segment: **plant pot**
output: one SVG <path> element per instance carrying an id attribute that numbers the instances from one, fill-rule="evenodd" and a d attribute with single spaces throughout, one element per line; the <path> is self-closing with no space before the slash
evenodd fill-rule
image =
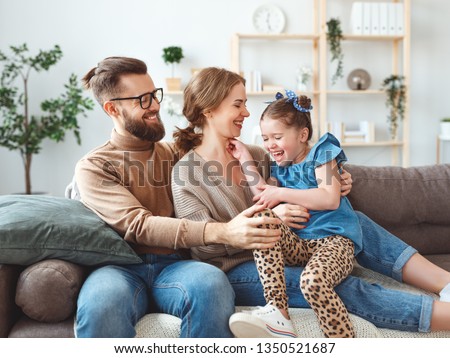
<path id="1" fill-rule="evenodd" d="M 181 91 L 181 78 L 166 78 L 166 82 L 167 90 L 170 91 Z"/>
<path id="2" fill-rule="evenodd" d="M 441 128 L 440 131 L 441 136 L 446 138 L 450 138 L 450 122 L 441 122 L 440 125 Z"/>

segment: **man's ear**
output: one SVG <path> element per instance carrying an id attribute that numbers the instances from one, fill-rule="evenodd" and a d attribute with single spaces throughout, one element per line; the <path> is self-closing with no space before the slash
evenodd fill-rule
<path id="1" fill-rule="evenodd" d="M 104 110 L 109 116 L 114 117 L 118 115 L 118 111 L 116 107 L 114 102 L 110 101 L 106 101 L 105 103 L 104 101 L 103 108 Z"/>

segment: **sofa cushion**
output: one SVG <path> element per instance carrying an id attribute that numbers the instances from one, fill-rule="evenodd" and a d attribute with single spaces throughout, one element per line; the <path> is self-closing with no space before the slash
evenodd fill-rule
<path id="1" fill-rule="evenodd" d="M 61 259 L 83 265 L 118 264 L 129 264 L 142 262 L 141 260 L 119 234 L 106 224 L 93 212 L 87 208 L 79 201 L 56 197 L 35 195 L 7 195 L 0 197 L 0 263 L 7 264 L 30 265 L 42 260 L 52 258 Z"/>
<path id="2" fill-rule="evenodd" d="M 16 303 L 28 317 L 41 322 L 59 322 L 65 320 L 75 312 L 78 295 L 87 273 L 86 267 L 65 261 L 54 259 L 41 261 L 28 267 L 21 273 L 17 283 L 16 294 L 15 299 Z"/>
<path id="3" fill-rule="evenodd" d="M 352 174 L 353 186 L 349 199 L 354 209 L 361 211 L 389 231 L 396 235 L 423 254 L 443 254 L 450 253 L 450 201 L 447 194 L 450 187 L 450 164 L 445 164 L 438 165 L 422 166 L 405 168 L 399 167 L 375 167 L 347 165 L 346 169 Z"/>
<path id="4" fill-rule="evenodd" d="M 31 319 L 23 315 L 13 327 L 10 332 L 8 337 L 11 338 L 74 338 L 74 319 L 75 318 L 71 317 L 61 322 L 55 323 L 51 323 L 39 322 Z"/>

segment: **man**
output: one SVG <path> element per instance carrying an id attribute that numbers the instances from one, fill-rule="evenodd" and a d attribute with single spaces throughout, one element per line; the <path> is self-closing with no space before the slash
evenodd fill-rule
<path id="1" fill-rule="evenodd" d="M 77 337 L 135 337 L 135 323 L 149 311 L 164 312 L 181 318 L 181 337 L 233 337 L 227 323 L 234 310 L 234 292 L 225 274 L 214 266 L 189 259 L 188 248 L 201 245 L 224 244 L 247 249 L 272 247 L 280 236 L 279 230 L 261 228 L 268 224 L 277 224 L 280 220 L 271 218 L 252 218 L 258 207 L 247 210 L 228 223 L 204 223 L 174 218 L 170 181 L 171 169 L 178 159 L 171 145 L 159 141 L 164 137 L 165 129 L 159 115 L 160 103 L 163 98 L 163 89 L 156 88 L 144 62 L 127 57 L 108 57 L 87 73 L 83 79 L 86 88 L 91 89 L 96 99 L 113 122 L 114 126 L 110 140 L 89 153 L 77 163 L 75 177 L 82 202 L 97 214 L 123 237 L 143 259 L 143 264 L 119 266 L 105 266 L 93 271 L 82 287 L 79 297 L 75 331 Z"/>

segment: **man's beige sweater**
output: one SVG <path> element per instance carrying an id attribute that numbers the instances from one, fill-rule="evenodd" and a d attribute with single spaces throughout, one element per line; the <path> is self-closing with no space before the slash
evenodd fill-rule
<path id="1" fill-rule="evenodd" d="M 175 218 L 172 197 L 170 176 L 174 165 L 178 159 L 171 144 L 160 142 L 154 143 L 120 135 L 114 129 L 108 142 L 89 153 L 77 163 L 75 174 L 82 202 L 89 208 L 98 214 L 102 219 L 119 233 L 135 250 L 138 254 L 145 253 L 170 253 L 176 250 L 195 246 L 204 245 L 204 228 L 207 223 Z"/>
<path id="2" fill-rule="evenodd" d="M 249 186 L 245 184 L 241 186 L 231 183 L 227 183 L 223 176 L 218 173 L 225 169 L 231 172 L 231 168 L 217 168 L 217 162 L 211 161 L 207 162 L 192 149 L 174 166 L 172 177 L 172 188 L 176 217 L 203 222 L 228 222 L 241 212 L 253 204 L 253 196 Z M 239 264 L 252 259 L 251 251 L 238 249 L 225 245 L 208 245 L 210 246 L 195 247 L 191 249 L 191 255 L 195 259 L 210 263 L 226 271 Z M 269 156 L 263 148 L 256 146 L 248 146 L 250 152 L 257 163 L 263 177 L 267 178 L 269 171 Z"/>

